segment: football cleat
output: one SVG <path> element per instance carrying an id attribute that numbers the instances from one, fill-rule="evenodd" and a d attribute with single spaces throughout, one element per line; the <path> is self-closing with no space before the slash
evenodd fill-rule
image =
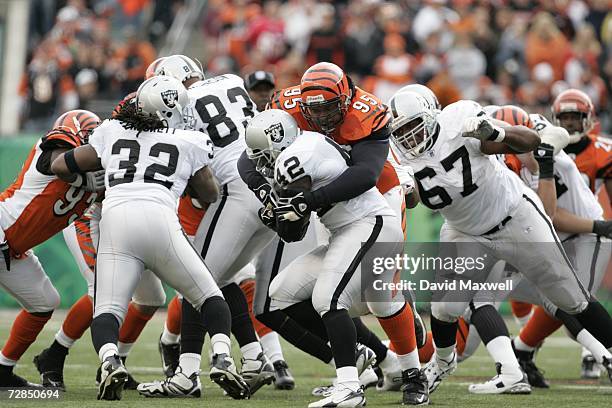
<path id="1" fill-rule="evenodd" d="M 146 383 L 140 383 L 137 388 L 137 391 L 142 395 L 146 397 L 169 398 L 197 398 L 201 397 L 201 392 L 202 388 L 198 372 L 193 373 L 192 375 L 188 377 L 184 374 L 182 372 L 180 367 L 178 367 L 173 376 L 169 377 L 162 381 L 157 381 Z"/>
<path id="2" fill-rule="evenodd" d="M 51 387 L 58 388 L 62 391 L 66 390 L 63 377 L 63 368 L 65 359 L 65 355 L 52 355 L 49 349 L 45 349 L 39 354 L 34 357 L 33 362 L 41 376 L 42 385 L 45 387 Z"/>
<path id="3" fill-rule="evenodd" d="M 174 373 L 179 364 L 180 350 L 180 343 L 168 345 L 163 344 L 161 340 L 161 334 L 158 343 L 158 348 L 161 358 L 162 365 L 163 371 L 166 377 L 171 377 Z"/>
<path id="4" fill-rule="evenodd" d="M 274 373 L 274 385 L 276 389 L 285 390 L 291 390 L 295 388 L 295 382 L 294 378 L 289 370 L 287 363 L 283 360 L 279 360 L 273 363 Z"/>
<path id="5" fill-rule="evenodd" d="M 248 399 L 251 393 L 248 385 L 242 377 L 237 372 L 233 359 L 226 354 L 214 354 L 212 360 L 210 374 L 211 380 L 221 387 L 228 395 L 235 399 Z"/>
<path id="6" fill-rule="evenodd" d="M 99 391 L 97 397 L 98 400 L 121 400 L 123 388 L 127 379 L 128 373 L 119 357 L 115 355 L 106 358 L 102 363 L 100 367 L 101 374 L 99 387 Z"/>
<path id="7" fill-rule="evenodd" d="M 601 372 L 600 368 L 594 357 L 591 355 L 587 355 L 582 358 L 581 367 L 581 378 L 586 379 L 596 379 L 600 378 Z"/>
<path id="8" fill-rule="evenodd" d="M 44 387 L 40 384 L 32 383 L 12 372 L 7 370 L 8 371 L 0 373 L 0 388 L 41 388 Z"/>
<path id="9" fill-rule="evenodd" d="M 359 377 L 359 381 L 364 390 L 370 387 L 376 386 L 378 382 L 378 376 L 372 366 L 368 366 Z"/>
<path id="10" fill-rule="evenodd" d="M 358 371 L 358 376 L 361 376 L 362 373 L 375 362 L 376 356 L 374 352 L 369 348 L 363 344 L 357 343 L 356 348 L 356 367 Z"/>
<path id="11" fill-rule="evenodd" d="M 386 358 L 378 366 L 381 371 L 381 382 L 380 380 L 377 386 L 377 391 L 399 391 L 402 385 L 402 372 L 397 355 L 397 354 L 388 349 Z"/>
<path id="12" fill-rule="evenodd" d="M 535 351 L 531 352 L 527 351 L 516 350 L 514 346 L 514 342 L 512 342 L 512 346 L 516 357 L 521 368 L 527 376 L 528 383 L 533 387 L 540 388 L 550 388 L 549 384 L 545 378 L 543 372 L 536 365 L 534 359 Z"/>
<path id="13" fill-rule="evenodd" d="M 429 405 L 429 390 L 425 373 L 421 370 L 417 368 L 412 368 L 402 372 L 402 383 L 401 390 L 403 394 L 402 399 L 403 405 Z"/>
<path id="14" fill-rule="evenodd" d="M 607 371 L 609 379 L 612 383 L 612 359 L 608 359 L 607 357 L 603 357 L 602 365 Z"/>
<path id="15" fill-rule="evenodd" d="M 413 302 L 412 307 L 414 319 L 414 324 L 415 336 L 417 344 L 417 348 L 422 348 L 426 344 L 427 340 L 427 329 L 416 308 L 416 306 Z"/>
<path id="16" fill-rule="evenodd" d="M 270 385 L 274 380 L 274 369 L 262 351 L 256 359 L 242 359 L 242 371 L 241 373 L 244 380 L 248 384 L 251 395 L 252 395 L 264 385 Z"/>
<path id="17" fill-rule="evenodd" d="M 487 382 L 479 384 L 471 384 L 468 388 L 469 392 L 476 394 L 531 394 L 531 387 L 527 379 L 527 376 L 518 367 L 518 373 L 502 373 L 502 364 L 496 362 L 496 367 L 497 375 Z"/>
<path id="18" fill-rule="evenodd" d="M 360 387 L 355 391 L 342 385 L 336 385 L 333 389 L 331 393 L 321 400 L 313 402 L 308 405 L 309 408 L 328 407 L 362 407 L 366 405 L 366 398 L 362 387 Z"/>
<path id="19" fill-rule="evenodd" d="M 424 372 L 426 376 L 430 394 L 435 391 L 442 381 L 445 378 L 452 374 L 455 370 L 457 366 L 457 356 L 455 351 L 449 361 L 444 360 L 438 357 L 435 352 L 425 367 Z"/>
<path id="20" fill-rule="evenodd" d="M 335 386 L 336 385 L 333 384 L 329 385 L 316 387 L 311 391 L 311 395 L 319 397 L 326 396 L 330 396 L 333 391 Z"/>

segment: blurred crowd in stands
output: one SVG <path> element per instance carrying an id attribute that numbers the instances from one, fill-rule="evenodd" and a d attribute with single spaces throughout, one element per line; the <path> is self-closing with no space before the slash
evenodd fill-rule
<path id="1" fill-rule="evenodd" d="M 201 21 L 202 55 L 191 55 L 204 63 L 209 75 L 231 72 L 246 75 L 256 70 L 274 72 L 277 88 L 297 84 L 307 66 L 320 61 L 332 61 L 344 68 L 359 86 L 386 100 L 403 85 L 414 82 L 425 84 L 435 91 L 443 106 L 463 98 L 497 105 L 516 103 L 530 111 L 548 114 L 551 102 L 558 93 L 569 87 L 581 88 L 593 99 L 604 133 L 612 130 L 611 106 L 612 70 L 612 13 L 609 0 L 407 0 L 393 1 L 371 0 L 331 1 L 297 0 L 210 0 Z M 36 122 L 37 112 L 59 111 L 76 107 L 88 108 L 88 101 L 101 95 L 117 97 L 134 90 L 146 67 L 156 56 L 156 50 L 177 9 L 185 2 L 177 0 L 34 0 L 31 27 L 31 52 L 21 87 L 27 123 Z"/>
<path id="2" fill-rule="evenodd" d="M 77 108 L 95 110 L 91 103 L 98 98 L 117 99 L 136 89 L 142 80 L 147 67 L 157 56 L 156 46 L 162 43 L 164 35 L 170 26 L 177 9 L 183 4 L 182 0 L 32 0 L 30 4 L 30 19 L 28 39 L 28 51 L 25 71 L 20 81 L 19 91 L 21 99 L 21 118 L 22 128 L 27 131 L 38 131 L 47 129 L 60 112 Z"/>

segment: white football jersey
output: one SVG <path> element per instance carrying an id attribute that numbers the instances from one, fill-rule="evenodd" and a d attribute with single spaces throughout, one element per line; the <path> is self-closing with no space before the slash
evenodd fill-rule
<path id="1" fill-rule="evenodd" d="M 184 191 L 191 176 L 210 163 L 213 158 L 213 153 L 210 140 L 206 134 L 189 130 L 167 129 L 150 132 L 141 132 L 125 129 L 118 120 L 105 120 L 92 134 L 89 140 L 90 145 L 95 149 L 106 171 L 105 178 L 106 191 L 102 209 L 130 202 L 133 206 L 136 201 L 152 201 L 169 207 L 176 210 L 179 197 Z"/>
<path id="2" fill-rule="evenodd" d="M 598 220 L 602 218 L 603 214 L 603 210 L 597 199 L 585 183 L 574 161 L 562 149 L 554 158 L 554 176 L 556 188 L 557 202 L 557 206 L 566 210 L 578 216 L 589 219 Z M 534 125 L 535 129 L 539 132 L 549 126 L 554 126 L 545 118 L 539 114 L 530 114 L 530 118 Z M 559 237 L 563 240 L 572 234 L 558 232 Z"/>
<path id="3" fill-rule="evenodd" d="M 188 94 L 190 99 L 189 110 L 193 114 L 193 119 L 188 127 L 194 130 L 207 133 L 213 145 L 214 157 L 210 165 L 215 177 L 221 185 L 225 184 L 239 177 L 237 166 L 237 160 L 246 148 L 245 137 L 245 129 L 249 118 L 253 117 L 257 112 L 256 108 L 244 86 L 243 78 L 232 74 L 225 74 L 197 82 L 189 87 Z"/>
<path id="4" fill-rule="evenodd" d="M 481 235 L 502 222 L 518 205 L 525 187 L 519 178 L 493 156 L 483 154 L 480 150 L 480 141 L 473 138 L 464 138 L 461 134 L 462 125 L 465 119 L 485 114 L 482 107 L 474 101 L 461 100 L 448 106 L 437 116 L 439 132 L 433 146 L 427 151 L 417 158 L 410 158 L 400 155 L 401 162 L 412 167 L 422 203 L 431 209 L 440 211 L 447 223 L 457 230 L 473 235 Z"/>
<path id="5" fill-rule="evenodd" d="M 337 143 L 321 134 L 315 132 L 305 131 L 288 147 L 278 156 L 275 165 L 275 182 L 282 187 L 306 176 L 310 176 L 312 183 L 311 190 L 316 190 L 329 184 L 337 178 L 349 167 L 350 157 Z M 330 209 L 323 211 L 320 215 L 321 222 L 330 230 L 336 229 L 368 216 L 385 215 L 391 215 L 395 214 L 377 188 L 373 187 L 364 193 L 352 199 L 334 204 Z"/>

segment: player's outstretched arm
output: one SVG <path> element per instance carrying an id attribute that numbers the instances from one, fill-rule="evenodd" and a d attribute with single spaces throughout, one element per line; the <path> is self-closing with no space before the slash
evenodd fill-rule
<path id="1" fill-rule="evenodd" d="M 90 191 L 96 191 L 103 188 L 104 184 L 104 171 L 94 171 L 102 168 L 100 160 L 94 148 L 90 144 L 60 153 L 52 162 L 51 167 L 51 171 L 61 179 L 78 187 L 82 187 Z"/>
<path id="2" fill-rule="evenodd" d="M 482 153 L 487 154 L 522 153 L 532 151 L 541 143 L 540 137 L 536 131 L 523 126 L 511 126 L 504 122 L 485 116 L 480 116 L 469 118 L 464 121 L 462 129 L 462 136 L 474 138 L 481 141 L 481 145 L 480 149 Z"/>
<path id="3" fill-rule="evenodd" d="M 217 201 L 219 194 L 219 187 L 209 167 L 203 167 L 194 174 L 188 181 L 188 188 L 191 196 L 197 199 L 203 207 L 207 207 L 211 203 Z"/>

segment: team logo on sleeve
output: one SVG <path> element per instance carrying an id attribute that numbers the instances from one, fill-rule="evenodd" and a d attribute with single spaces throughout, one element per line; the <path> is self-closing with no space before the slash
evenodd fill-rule
<path id="1" fill-rule="evenodd" d="M 176 90 L 168 90 L 160 93 L 163 101 L 169 108 L 174 108 L 176 105 L 177 100 L 178 102 L 178 91 Z"/>
<path id="2" fill-rule="evenodd" d="M 274 142 L 279 142 L 283 139 L 284 135 L 284 130 L 281 123 L 277 123 L 272 125 L 268 128 L 264 130 L 264 133 Z"/>

